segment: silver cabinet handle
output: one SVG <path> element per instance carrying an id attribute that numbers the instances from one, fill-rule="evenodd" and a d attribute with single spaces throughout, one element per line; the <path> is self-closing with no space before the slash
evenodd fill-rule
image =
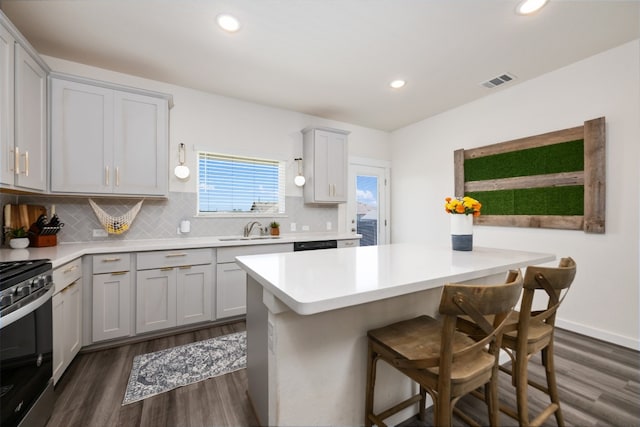
<path id="1" fill-rule="evenodd" d="M 116 187 L 119 187 L 120 183 L 120 180 L 119 167 L 116 167 L 115 170 L 115 183 Z"/>
<path id="2" fill-rule="evenodd" d="M 109 183 L 109 165 L 105 166 L 105 185 L 107 186 L 111 185 Z"/>
<path id="3" fill-rule="evenodd" d="M 164 267 L 159 269 L 161 270 L 159 271 L 169 271 L 173 270 L 173 267 Z"/>
<path id="4" fill-rule="evenodd" d="M 167 254 L 164 256 L 168 258 L 171 257 L 180 257 L 187 256 L 187 253 L 173 253 L 169 254 Z"/>
<path id="5" fill-rule="evenodd" d="M 116 262 L 121 260 L 121 258 L 119 257 L 116 257 L 112 258 L 106 258 L 102 259 L 102 262 Z"/>
<path id="6" fill-rule="evenodd" d="M 28 176 L 29 174 L 29 153 L 27 150 L 24 155 L 25 159 L 25 176 Z"/>

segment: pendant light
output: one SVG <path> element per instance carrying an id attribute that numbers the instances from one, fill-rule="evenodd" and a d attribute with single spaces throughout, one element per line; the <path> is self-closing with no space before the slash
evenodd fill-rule
<path id="1" fill-rule="evenodd" d="M 305 184 L 306 180 L 302 172 L 301 168 L 301 164 L 300 162 L 304 159 L 300 158 L 295 158 L 297 159 L 293 159 L 297 162 L 298 166 L 298 175 L 294 178 L 294 182 L 296 186 L 301 187 Z"/>
<path id="2" fill-rule="evenodd" d="M 184 165 L 185 161 L 185 143 L 180 143 L 178 147 L 179 155 L 179 165 L 175 167 L 174 173 L 177 178 L 182 179 L 188 179 L 190 172 L 188 167 Z"/>

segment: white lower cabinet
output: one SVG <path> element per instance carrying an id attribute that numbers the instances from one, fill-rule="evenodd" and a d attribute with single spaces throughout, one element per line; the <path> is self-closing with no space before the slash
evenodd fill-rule
<path id="1" fill-rule="evenodd" d="M 216 319 L 224 318 L 246 314 L 246 272 L 235 263 L 235 257 L 247 255 L 287 252 L 293 251 L 293 243 L 287 243 L 285 244 L 275 244 L 218 248 L 217 256 L 218 262 L 216 272 L 217 272 L 216 289 Z"/>
<path id="2" fill-rule="evenodd" d="M 346 240 L 339 240 L 337 243 L 337 247 L 340 248 L 352 247 L 356 247 L 360 246 L 360 239 L 348 239 Z"/>
<path id="3" fill-rule="evenodd" d="M 163 269 L 138 271 L 136 279 L 136 332 L 139 333 L 169 328 L 176 325 L 176 275 L 174 269 L 172 268 L 167 271 Z"/>
<path id="4" fill-rule="evenodd" d="M 54 384 L 58 381 L 73 359 L 79 351 L 82 345 L 82 280 L 78 278 L 75 282 L 67 287 L 61 292 L 53 296 L 53 335 L 54 349 L 53 360 L 54 368 L 53 372 Z"/>
<path id="5" fill-rule="evenodd" d="M 206 321 L 213 320 L 212 303 L 213 275 L 212 270 L 213 255 L 211 249 L 196 249 L 181 251 L 162 251 L 138 253 L 138 269 L 136 279 L 136 333 L 143 333 Z"/>
<path id="6" fill-rule="evenodd" d="M 92 321 L 93 329 L 92 340 L 95 342 L 128 336 L 131 332 L 131 317 L 130 313 L 131 289 L 130 254 L 110 254 L 93 256 L 93 288 Z"/>
<path id="7" fill-rule="evenodd" d="M 206 321 L 213 320 L 212 301 L 213 278 L 212 271 L 212 264 L 206 265 L 187 267 L 182 267 L 177 270 L 177 281 L 178 285 L 176 289 L 177 295 L 176 316 L 177 326 Z"/>
<path id="8" fill-rule="evenodd" d="M 222 318 L 246 314 L 246 272 L 234 262 L 230 263 L 221 263 L 217 265 L 217 297 L 216 318 Z"/>
<path id="9" fill-rule="evenodd" d="M 55 385 L 79 351 L 82 345 L 82 282 L 80 264 L 79 259 L 54 270 L 55 292 L 52 300 L 53 312 L 52 326 L 53 332 L 53 375 Z"/>

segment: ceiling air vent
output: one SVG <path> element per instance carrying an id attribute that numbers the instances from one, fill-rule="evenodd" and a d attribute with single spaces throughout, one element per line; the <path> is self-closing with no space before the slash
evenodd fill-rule
<path id="1" fill-rule="evenodd" d="M 483 86 L 489 88 L 493 88 L 516 79 L 517 78 L 513 75 L 509 73 L 505 73 L 501 75 L 500 75 L 482 83 L 480 84 Z"/>

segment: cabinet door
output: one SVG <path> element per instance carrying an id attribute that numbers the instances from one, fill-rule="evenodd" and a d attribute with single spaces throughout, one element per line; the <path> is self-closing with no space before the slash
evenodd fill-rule
<path id="1" fill-rule="evenodd" d="M 169 268 L 165 269 L 145 270 L 137 272 L 136 293 L 136 332 L 140 333 L 158 330 L 176 326 L 176 272 L 174 268 Z"/>
<path id="2" fill-rule="evenodd" d="M 223 263 L 217 265 L 216 298 L 216 319 L 239 315 L 246 314 L 246 272 L 235 263 Z"/>
<path id="3" fill-rule="evenodd" d="M 14 138 L 13 134 L 14 124 L 14 59 L 15 43 L 14 39 L 8 31 L 0 24 L 0 183 L 10 185 L 14 185 Z"/>
<path id="4" fill-rule="evenodd" d="M 342 203 L 347 201 L 347 134 L 343 132 L 320 129 L 305 129 L 303 140 L 303 156 L 305 164 L 305 173 L 308 178 L 308 183 L 304 187 L 305 203 Z"/>
<path id="5" fill-rule="evenodd" d="M 177 326 L 212 320 L 212 267 L 210 264 L 187 267 L 181 267 L 177 269 Z"/>
<path id="6" fill-rule="evenodd" d="M 168 103 L 166 99 L 160 99 L 142 95 L 115 91 L 115 109 L 114 144 L 115 150 L 114 167 L 115 171 L 114 192 L 124 194 L 166 195 L 168 187 L 168 131 L 167 127 Z"/>
<path id="7" fill-rule="evenodd" d="M 79 279 L 54 296 L 52 301 L 53 305 L 53 371 L 54 385 L 58 381 L 71 362 L 80 350 L 82 343 L 82 312 L 81 308 L 82 294 L 82 286 L 81 279 Z"/>
<path id="8" fill-rule="evenodd" d="M 80 350 L 82 345 L 82 280 L 79 279 L 67 287 L 63 292 L 65 299 L 64 319 L 65 331 L 65 352 L 64 356 L 65 362 L 65 368 L 68 366 Z"/>
<path id="9" fill-rule="evenodd" d="M 130 308 L 130 301 L 131 279 L 130 272 L 99 274 L 93 276 L 93 342 L 127 336 L 131 333 Z"/>
<path id="10" fill-rule="evenodd" d="M 65 335 L 64 316 L 65 302 L 62 293 L 58 293 L 52 297 L 52 320 L 53 342 L 53 375 L 54 383 L 58 383 L 57 382 L 66 368 L 65 361 Z"/>
<path id="11" fill-rule="evenodd" d="M 47 144 L 46 95 L 46 71 L 19 45 L 15 45 L 15 124 L 14 133 L 16 150 L 19 150 L 18 161 L 19 172 L 16 177 L 16 186 L 41 191 L 46 191 Z"/>
<path id="12" fill-rule="evenodd" d="M 51 191 L 56 192 L 101 193 L 110 193 L 115 179 L 113 165 L 113 90 L 61 79 L 51 79 Z"/>
<path id="13" fill-rule="evenodd" d="M 347 160 L 348 156 L 347 149 L 347 136 L 342 134 L 331 134 L 327 141 L 326 152 L 326 163 L 328 180 L 329 200 L 336 202 L 347 202 Z"/>

